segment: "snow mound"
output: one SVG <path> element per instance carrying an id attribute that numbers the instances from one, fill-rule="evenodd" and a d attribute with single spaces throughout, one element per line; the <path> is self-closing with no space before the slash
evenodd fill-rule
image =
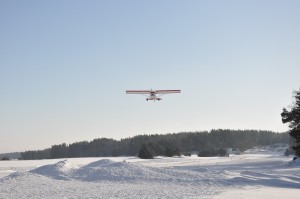
<path id="1" fill-rule="evenodd" d="M 55 163 L 57 164 L 46 165 L 30 171 L 31 174 L 36 174 L 59 180 L 71 180 L 87 182 L 102 182 L 106 181 L 117 182 L 131 182 L 135 183 L 146 182 L 185 183 L 202 185 L 205 186 L 210 184 L 229 185 L 230 183 L 225 180 L 221 180 L 223 174 L 219 172 L 216 172 L 204 169 L 199 169 L 199 171 L 184 170 L 171 168 L 158 168 L 126 162 L 117 162 L 106 159 L 102 160 L 96 161 L 79 168 L 74 166 L 66 160 Z"/>
<path id="2" fill-rule="evenodd" d="M 10 174 L 9 175 L 2 178 L 0 178 L 0 182 L 4 182 L 11 179 L 17 178 L 23 176 L 24 173 L 22 172 L 14 172 Z"/>
<path id="3" fill-rule="evenodd" d="M 68 179 L 72 177 L 73 173 L 76 169 L 76 167 L 71 164 L 68 160 L 62 160 L 64 161 L 60 161 L 54 164 L 42 166 L 30 171 L 30 173 L 32 173 L 50 177 L 56 179 Z"/>
<path id="4" fill-rule="evenodd" d="M 157 168 L 125 162 L 116 162 L 109 160 L 98 160 L 100 161 L 93 162 L 77 170 L 73 177 L 78 180 L 89 181 L 129 181 L 134 182 L 143 181 L 152 181 L 163 182 L 161 181 L 170 182 L 182 182 L 197 183 L 206 181 L 207 182 L 211 180 L 214 174 L 204 172 L 202 173 L 184 170 L 180 170 L 168 168 Z M 210 175 L 210 177 L 207 176 Z"/>

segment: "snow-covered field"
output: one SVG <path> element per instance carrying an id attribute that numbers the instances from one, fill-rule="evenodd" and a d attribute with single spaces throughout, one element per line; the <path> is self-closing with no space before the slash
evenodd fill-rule
<path id="1" fill-rule="evenodd" d="M 283 156 L 283 150 L 274 151 L 258 149 L 253 149 L 242 155 L 231 155 L 227 157 L 221 157 L 201 158 L 196 156 L 188 157 L 177 157 L 171 158 L 159 157 L 149 160 L 142 160 L 134 157 L 92 158 L 80 158 L 28 161 L 0 161 L 0 199 L 18 198 L 213 198 L 217 199 L 230 198 L 290 198 L 300 198 L 300 161 L 290 164 L 292 157 Z"/>

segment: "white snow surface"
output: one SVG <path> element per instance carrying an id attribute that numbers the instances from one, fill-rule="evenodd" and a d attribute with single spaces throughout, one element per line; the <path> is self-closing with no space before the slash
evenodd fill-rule
<path id="1" fill-rule="evenodd" d="M 194 156 L 190 157 L 177 157 L 171 158 L 159 157 L 149 160 L 142 160 L 135 157 L 89 158 L 79 158 L 44 160 L 26 161 L 0 161 L 0 199 L 21 198 L 213 198 L 217 199 L 224 198 L 279 198 L 286 197 L 291 199 L 300 197 L 300 160 L 292 161 L 292 157 L 283 156 L 283 151 L 277 151 L 266 149 L 253 149 L 242 155 L 232 155 L 228 157 L 216 157 L 202 158 Z"/>

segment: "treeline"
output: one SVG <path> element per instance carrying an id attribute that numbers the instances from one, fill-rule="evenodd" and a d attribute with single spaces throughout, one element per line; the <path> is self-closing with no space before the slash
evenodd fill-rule
<path id="1" fill-rule="evenodd" d="M 20 159 L 21 155 L 21 153 L 19 152 L 16 152 L 12 153 L 8 153 L 0 154 L 0 158 L 1 160 L 4 159 Z"/>
<path id="2" fill-rule="evenodd" d="M 225 130 L 220 129 L 216 130 L 199 132 L 188 132 L 168 134 L 161 135 L 157 134 L 153 135 L 140 135 L 119 140 L 110 139 L 106 138 L 96 139 L 90 142 L 86 141 L 78 142 L 70 144 L 64 144 L 54 145 L 50 148 L 43 150 L 21 152 L 21 159 L 27 160 L 34 159 L 72 158 L 79 157 L 97 157 L 120 156 L 137 156 L 143 144 L 151 144 L 157 155 L 158 154 L 163 154 L 169 149 L 177 149 L 183 152 L 199 151 L 214 148 L 228 148 L 239 149 L 240 151 L 244 151 L 255 146 L 264 146 L 279 143 L 289 143 L 289 133 L 275 133 L 270 131 L 250 130 Z"/>

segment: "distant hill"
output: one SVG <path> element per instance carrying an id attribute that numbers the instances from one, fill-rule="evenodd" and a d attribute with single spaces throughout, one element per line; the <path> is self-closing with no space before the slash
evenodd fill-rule
<path id="1" fill-rule="evenodd" d="M 8 157 L 10 159 L 20 159 L 21 157 L 21 152 L 14 152 L 12 153 L 8 153 L 0 154 L 0 159 L 2 159 L 4 157 Z"/>

